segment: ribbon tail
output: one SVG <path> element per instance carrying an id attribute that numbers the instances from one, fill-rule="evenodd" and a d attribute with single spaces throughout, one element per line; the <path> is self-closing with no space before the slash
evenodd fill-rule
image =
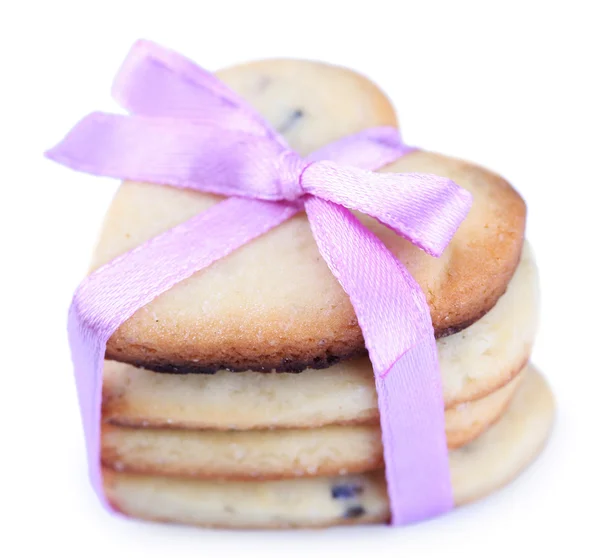
<path id="1" fill-rule="evenodd" d="M 387 484 L 392 516 L 392 524 L 399 525 L 422 521 L 447 512 L 454 506 L 448 458 L 443 401 L 439 385 L 439 367 L 435 340 L 432 336 L 418 341 L 416 345 L 407 350 L 383 376 L 375 369 L 375 380 L 379 406 Z"/>
<path id="2" fill-rule="evenodd" d="M 86 439 L 91 481 L 101 501 L 107 504 L 103 489 L 100 458 L 102 375 L 106 344 L 111 336 L 125 321 L 146 304 L 175 285 L 285 221 L 298 211 L 297 207 L 285 204 L 239 198 L 229 198 L 103 266 L 85 279 L 76 291 L 69 313 L 68 329 L 82 419 Z"/>
<path id="3" fill-rule="evenodd" d="M 332 161 L 342 166 L 351 166 L 367 170 L 374 170 L 379 169 L 393 162 L 416 149 L 405 144 L 402 139 L 399 130 L 391 126 L 381 126 L 363 130 L 357 133 L 344 137 L 325 146 L 310 154 L 307 159 L 312 162 L 321 161 Z"/>
<path id="4" fill-rule="evenodd" d="M 378 237 L 363 227 L 347 209 L 330 202 L 310 196 L 306 201 L 305 208 L 320 251 L 332 271 L 350 298 L 363 333 L 376 378 L 388 488 L 393 524 L 398 525 L 422 520 L 448 511 L 453 505 L 445 430 L 444 403 L 434 335 L 428 306 L 419 286 L 406 269 L 389 251 Z"/>

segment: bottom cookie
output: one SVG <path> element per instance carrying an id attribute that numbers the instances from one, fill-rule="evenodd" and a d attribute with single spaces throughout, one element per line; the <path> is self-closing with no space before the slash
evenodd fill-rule
<path id="1" fill-rule="evenodd" d="M 115 509 L 129 516 L 158 521 L 231 528 L 263 528 L 318 527 L 336 525 L 386 522 L 390 515 L 383 471 L 367 474 L 272 481 L 209 481 L 129 474 L 104 470 L 104 483 L 108 499 Z M 455 504 L 460 505 L 481 498 L 506 484 L 528 465 L 542 448 L 551 428 L 554 410 L 552 393 L 542 376 L 530 367 L 516 395 L 502 419 L 476 440 L 460 449 L 450 452 L 450 464 Z"/>

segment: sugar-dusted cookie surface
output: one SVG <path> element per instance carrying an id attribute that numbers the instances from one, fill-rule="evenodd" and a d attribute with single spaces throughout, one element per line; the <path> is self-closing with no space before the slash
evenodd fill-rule
<path id="1" fill-rule="evenodd" d="M 104 469 L 104 484 L 108 499 L 115 508 L 127 515 L 144 519 L 229 528 L 272 528 L 303 527 L 384 522 L 390 517 L 384 477 L 380 472 L 352 475 L 272 481 L 209 481 L 123 473 Z M 455 504 L 460 505 L 481 498 L 508 483 L 532 461 L 544 445 L 552 426 L 554 411 L 554 403 L 550 389 L 542 377 L 532 369 L 527 375 L 503 418 L 471 444 L 449 454 Z"/>
<path id="2" fill-rule="evenodd" d="M 104 373 L 103 415 L 105 420 L 113 424 L 136 427 L 165 427 L 191 429 L 218 429 L 304 428 L 333 424 L 362 424 L 378 421 L 378 408 L 372 368 L 367 357 L 342 361 L 324 370 L 307 370 L 299 374 L 286 374 L 220 371 L 212 375 L 194 374 L 181 375 L 160 374 L 113 361 L 106 361 Z M 481 397 L 505 384 L 520 370 L 528 359 L 537 328 L 538 314 L 538 284 L 537 271 L 530 248 L 526 243 L 521 261 L 505 293 L 492 310 L 481 319 L 461 332 L 438 340 L 437 344 L 446 408 Z"/>
<path id="3" fill-rule="evenodd" d="M 297 370 L 326 367 L 341 359 L 364 354 L 364 342 L 351 303 L 320 256 L 305 215 L 301 214 L 171 289 L 134 314 L 109 340 L 106 357 L 162 371 L 199 372 L 228 368 L 236 370 Z M 525 207 L 520 197 L 504 179 L 476 165 L 421 151 L 406 156 L 385 170 L 435 173 L 453 179 L 473 194 L 476 203 L 442 258 L 435 260 L 371 220 L 367 223 L 382 236 L 389 248 L 405 263 L 426 292 L 437 336 L 444 336 L 467 326 L 491 309 L 505 289 L 518 263 L 525 225 Z M 290 140 L 290 145 L 304 153 L 348 134 L 374 125 L 395 125 L 395 115 L 385 96 L 368 80 L 348 70 L 306 61 L 263 61 L 225 70 L 220 76 L 263 113 Z M 119 190 L 108 213 L 92 264 L 94 268 L 217 203 L 218 197 L 156 185 L 126 183 Z"/>
<path id="4" fill-rule="evenodd" d="M 380 425 L 330 426 L 302 429 L 230 431 L 130 428 L 103 424 L 101 449 L 103 465 L 115 470 L 155 475 L 184 476 L 195 478 L 252 479 L 276 479 L 366 472 L 382 468 L 384 464 Z M 454 449 L 472 441 L 499 418 L 510 402 L 522 379 L 524 372 L 500 389 L 483 398 L 446 411 L 446 434 L 449 449 Z"/>

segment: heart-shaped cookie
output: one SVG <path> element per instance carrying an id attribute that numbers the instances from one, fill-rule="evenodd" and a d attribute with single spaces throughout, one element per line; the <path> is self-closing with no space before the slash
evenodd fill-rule
<path id="1" fill-rule="evenodd" d="M 107 358 L 162 371 L 199 372 L 228 368 L 234 370 L 298 370 L 327 367 L 339 360 L 365 354 L 364 342 L 350 301 L 320 256 L 305 215 L 300 214 L 169 290 L 135 313 L 114 333 L 107 346 Z M 414 275 L 426 294 L 438 338 L 465 328 L 489 311 L 506 289 L 520 258 L 525 226 L 525 205 L 509 183 L 493 173 L 472 164 L 422 150 L 406 155 L 382 171 L 432 173 L 450 178 L 473 194 L 473 208 L 441 258 L 432 258 L 370 218 L 363 218 Z M 396 124 L 394 113 L 385 95 L 366 79 L 348 70 L 316 62 L 277 60 L 247 64 L 223 71 L 218 76 L 252 104 L 303 154 L 352 133 L 372 126 Z M 93 269 L 218 202 L 219 197 L 164 186 L 126 182 L 121 186 L 108 213 L 93 262 Z"/>

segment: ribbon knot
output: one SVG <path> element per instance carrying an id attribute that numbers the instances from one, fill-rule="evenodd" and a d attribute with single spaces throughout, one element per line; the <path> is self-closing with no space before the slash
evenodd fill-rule
<path id="1" fill-rule="evenodd" d="M 279 191 L 282 200 L 292 202 L 296 202 L 306 193 L 303 186 L 302 181 L 304 173 L 313 163 L 302 158 L 296 153 L 290 150 L 286 150 L 280 156 L 280 165 L 278 181 Z"/>
<path id="2" fill-rule="evenodd" d="M 282 137 L 249 105 L 214 76 L 181 56 L 142 40 L 134 46 L 115 82 L 113 94 L 132 116 L 90 114 L 47 156 L 69 167 L 91 173 L 213 193 L 229 198 L 110 262 L 85 279 L 76 292 L 69 316 L 69 333 L 93 481 L 99 495 L 104 501 L 99 451 L 103 360 L 108 340 L 119 327 L 145 305 L 180 282 L 283 223 L 304 208 L 320 254 L 348 296 L 354 308 L 375 373 L 392 522 L 400 525 L 436 515 L 453 507 L 445 433 L 444 405 L 435 339 L 427 301 L 418 284 L 382 241 L 353 215 L 354 210 L 371 216 L 431 255 L 440 255 L 469 211 L 471 196 L 449 179 L 430 175 L 378 173 L 371 172 L 412 151 L 393 127 L 372 128 L 338 140 L 303 159 L 288 147 Z"/>

